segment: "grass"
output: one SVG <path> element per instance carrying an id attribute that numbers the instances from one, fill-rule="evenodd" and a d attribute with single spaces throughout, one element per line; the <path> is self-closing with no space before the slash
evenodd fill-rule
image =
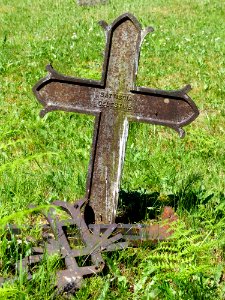
<path id="1" fill-rule="evenodd" d="M 190 95 L 200 109 L 200 115 L 197 120 L 186 128 L 187 136 L 181 141 L 173 130 L 157 126 L 133 123 L 130 126 L 121 186 L 121 190 L 130 193 L 134 191 L 147 196 L 157 192 L 157 197 L 148 206 L 157 206 L 158 210 L 173 198 L 180 220 L 176 228 L 173 240 L 155 246 L 151 249 L 143 247 L 125 250 L 105 257 L 109 270 L 100 276 L 87 279 L 83 287 L 72 299 L 225 299 L 224 274 L 224 241 L 223 232 L 225 224 L 224 214 L 225 196 L 225 149 L 224 136 L 225 128 L 224 81 L 225 67 L 223 58 L 225 53 L 224 6 L 223 1 L 198 1 L 156 0 L 125 1 L 113 0 L 107 4 L 89 7 L 78 6 L 74 0 L 63 1 L 1 0 L 0 7 L 0 204 L 1 227 L 10 220 L 32 223 L 34 219 L 25 213 L 29 204 L 46 205 L 57 199 L 73 202 L 84 194 L 86 177 L 93 130 L 93 117 L 73 113 L 53 112 L 41 120 L 38 115 L 41 108 L 32 93 L 32 87 L 38 80 L 46 75 L 45 67 L 50 61 L 54 68 L 64 74 L 93 79 L 100 79 L 103 59 L 102 54 L 105 45 L 104 34 L 97 22 L 102 19 L 110 23 L 121 14 L 127 11 L 134 14 L 144 27 L 151 25 L 156 30 L 147 36 L 142 46 L 137 85 L 166 89 L 178 89 L 190 82 L 193 88 Z M 46 259 L 33 281 L 27 281 L 21 270 L 18 281 L 6 284 L 0 291 L 0 299 L 54 299 L 49 272 L 53 274 L 58 262 L 53 258 Z M 29 249 L 25 242 L 25 236 L 21 237 L 23 250 L 15 239 L 9 242 L 1 229 L 1 274 L 11 277 L 14 259 L 26 254 Z"/>

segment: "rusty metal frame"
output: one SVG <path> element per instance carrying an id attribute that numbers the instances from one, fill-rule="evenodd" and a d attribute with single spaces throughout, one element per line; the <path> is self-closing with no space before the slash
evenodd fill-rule
<path id="1" fill-rule="evenodd" d="M 16 269 L 19 269 L 22 265 L 22 269 L 27 272 L 27 277 L 29 281 L 33 278 L 32 269 L 33 266 L 40 263 L 43 259 L 45 254 L 51 255 L 58 254 L 60 258 L 64 260 L 65 268 L 56 272 L 56 294 L 66 293 L 73 294 L 81 287 L 84 277 L 97 274 L 102 271 L 105 266 L 105 262 L 102 257 L 102 252 L 122 250 L 130 246 L 138 247 L 144 243 L 154 244 L 171 236 L 172 232 L 167 223 L 154 223 L 153 225 L 139 224 L 92 224 L 86 225 L 82 211 L 81 211 L 87 202 L 87 199 L 81 199 L 74 204 L 70 204 L 62 201 L 55 201 L 50 209 L 47 213 L 42 212 L 48 223 L 42 227 L 43 231 L 43 235 L 45 242 L 42 246 L 32 248 L 32 254 L 17 262 Z M 79 234 L 72 232 L 72 239 L 82 245 L 79 249 L 71 247 L 68 235 L 68 230 L 71 226 L 78 230 Z M 10 232 L 17 235 L 21 233 L 21 228 L 14 226 L 7 227 Z M 76 260 L 79 257 L 83 258 L 82 263 L 88 259 L 88 265 L 79 266 Z M 66 212 L 67 217 L 60 218 L 58 208 Z M 1 285 L 5 280 L 0 277 Z"/>
<path id="2" fill-rule="evenodd" d="M 105 265 L 101 252 L 106 251 L 113 251 L 123 249 L 128 246 L 128 242 L 122 240 L 123 238 L 122 233 L 113 233 L 117 227 L 117 224 L 110 224 L 102 234 L 97 226 L 90 231 L 84 220 L 81 210 L 84 205 L 88 201 L 85 199 L 81 199 L 74 204 L 70 204 L 62 201 L 56 201 L 52 204 L 56 207 L 51 207 L 47 215 L 43 214 L 45 217 L 54 236 L 54 239 L 51 234 L 47 234 L 45 226 L 45 234 L 46 242 L 44 247 L 33 247 L 33 254 L 22 259 L 22 268 L 28 272 L 28 278 L 32 279 L 32 273 L 28 270 L 35 264 L 39 263 L 43 258 L 45 252 L 50 255 L 58 253 L 65 263 L 65 269 L 57 271 L 57 280 L 56 285 L 57 289 L 57 293 L 67 292 L 68 293 L 73 293 L 80 288 L 84 276 L 96 274 L 102 271 Z M 80 249 L 75 249 L 71 248 L 67 235 L 67 228 L 74 225 L 80 234 L 80 237 L 76 237 L 83 242 L 84 246 Z M 76 260 L 77 257 L 85 257 L 83 256 L 90 258 L 91 264 L 87 266 L 79 266 Z M 57 212 L 55 208 L 60 208 L 66 212 L 69 218 L 62 220 L 57 216 Z M 21 265 L 20 260 L 17 264 L 17 268 Z"/>

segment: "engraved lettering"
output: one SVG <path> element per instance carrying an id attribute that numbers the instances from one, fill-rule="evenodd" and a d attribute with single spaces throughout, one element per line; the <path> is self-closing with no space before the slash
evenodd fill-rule
<path id="1" fill-rule="evenodd" d="M 94 93 L 94 97 L 92 100 L 92 102 L 96 104 L 97 107 L 111 108 L 118 109 L 126 111 L 131 111 L 132 109 L 132 96 L 128 94 L 116 93 L 112 93 L 107 91 L 103 91 L 99 93 Z"/>
<path id="2" fill-rule="evenodd" d="M 132 103 L 130 102 L 128 102 L 128 108 L 127 106 L 128 110 L 132 110 Z"/>

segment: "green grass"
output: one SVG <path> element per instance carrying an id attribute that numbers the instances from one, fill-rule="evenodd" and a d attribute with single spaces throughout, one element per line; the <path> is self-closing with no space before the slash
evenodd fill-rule
<path id="1" fill-rule="evenodd" d="M 225 32 L 224 28 L 225 6 L 220 0 L 178 1 L 174 0 L 164 1 L 131 0 L 127 1 L 111 0 L 109 4 L 89 7 L 79 7 L 74 0 L 36 1 L 32 0 L 16 1 L 0 0 L 0 207 L 1 227 L 9 220 L 19 220 L 30 204 L 47 205 L 57 199 L 73 202 L 84 194 L 92 135 L 94 118 L 86 115 L 58 112 L 51 113 L 43 119 L 39 119 L 40 106 L 32 93 L 32 87 L 38 80 L 46 75 L 45 67 L 50 61 L 60 73 L 86 78 L 100 79 L 105 41 L 104 33 L 97 22 L 102 19 L 110 23 L 121 14 L 128 11 L 134 14 L 143 26 L 153 26 L 156 30 L 147 36 L 141 50 L 137 85 L 164 89 L 178 89 L 189 83 L 194 87 L 190 94 L 200 110 L 200 115 L 197 120 L 186 128 L 186 137 L 180 141 L 177 134 L 170 129 L 151 125 L 131 123 L 122 178 L 121 189 L 127 192 L 137 191 L 141 194 L 148 195 L 158 192 L 154 203 L 159 209 L 172 198 L 175 203 L 180 220 L 175 231 L 175 238 L 170 242 L 157 245 L 152 249 L 143 247 L 125 250 L 105 257 L 109 270 L 100 276 L 87 279 L 82 288 L 73 299 L 225 299 L 224 274 L 224 241 L 223 232 L 225 224 L 224 214 L 225 196 L 225 146 L 224 139 L 225 125 L 224 78 Z M 18 281 L 6 285 L 0 292 L 0 299 L 54 299 L 50 277 L 46 275 L 57 267 L 55 262 L 47 259 L 39 269 L 36 278 L 29 283 L 21 273 Z M 11 277 L 14 258 L 30 250 L 25 242 L 22 251 L 15 240 L 7 243 L 2 232 L 0 255 L 1 274 Z M 24 215 L 22 222 L 33 222 L 33 218 Z"/>

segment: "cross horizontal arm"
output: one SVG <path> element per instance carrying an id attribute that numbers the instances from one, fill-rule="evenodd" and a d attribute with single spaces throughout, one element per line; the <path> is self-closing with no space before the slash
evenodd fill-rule
<path id="1" fill-rule="evenodd" d="M 187 93 L 191 88 L 189 84 L 183 88 L 179 90 L 169 91 L 162 90 L 152 89 L 141 87 L 136 87 L 136 89 L 132 91 L 133 95 L 133 104 L 132 115 L 129 119 L 140 122 L 144 122 L 168 126 L 174 129 L 179 132 L 180 136 L 183 137 L 185 132 L 181 127 L 182 127 L 190 123 L 197 117 L 199 113 L 197 107 L 187 94 Z"/>
<path id="2" fill-rule="evenodd" d="M 41 80 L 34 86 L 33 90 L 38 100 L 44 107 L 40 114 L 43 116 L 50 111 L 59 110 L 84 113 L 87 114 L 95 114 L 100 112 L 100 108 L 96 106 L 94 99 L 95 95 L 100 93 L 103 87 L 100 81 L 88 80 L 71 77 L 64 76 L 55 71 L 49 64 L 46 68 L 49 72 L 47 76 Z"/>

